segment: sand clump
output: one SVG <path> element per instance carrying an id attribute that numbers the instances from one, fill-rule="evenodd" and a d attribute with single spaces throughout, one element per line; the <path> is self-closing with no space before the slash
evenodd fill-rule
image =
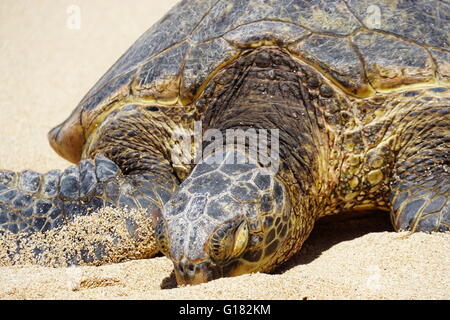
<path id="1" fill-rule="evenodd" d="M 116 263 L 134 259 L 152 258 L 158 251 L 154 237 L 154 223 L 151 217 L 146 214 L 145 210 L 132 210 L 105 208 L 86 216 L 78 216 L 73 220 L 59 228 L 33 234 L 17 234 L 7 233 L 0 235 L 0 266 L 34 264 L 45 266 L 64 267 L 75 265 L 98 265 L 108 263 Z"/>

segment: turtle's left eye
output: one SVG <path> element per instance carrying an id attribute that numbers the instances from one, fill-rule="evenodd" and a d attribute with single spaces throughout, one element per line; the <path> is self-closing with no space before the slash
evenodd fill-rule
<path id="1" fill-rule="evenodd" d="M 157 223 L 155 227 L 155 236 L 160 252 L 164 254 L 166 257 L 170 257 L 170 247 L 169 240 L 167 236 L 164 220 L 164 219 L 160 218 Z"/>
<path id="2" fill-rule="evenodd" d="M 233 258 L 239 257 L 244 251 L 247 246 L 249 237 L 248 225 L 246 221 L 241 220 L 234 222 L 228 223 L 218 228 L 211 237 L 209 242 L 208 253 L 211 258 L 217 263 L 221 264 Z"/>
<path id="3" fill-rule="evenodd" d="M 149 111 L 154 112 L 159 111 L 159 108 L 155 106 L 150 106 L 146 107 L 146 110 Z"/>

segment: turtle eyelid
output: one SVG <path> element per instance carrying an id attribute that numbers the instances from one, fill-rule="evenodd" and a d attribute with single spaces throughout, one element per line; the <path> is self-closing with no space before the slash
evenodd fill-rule
<path id="1" fill-rule="evenodd" d="M 151 111 L 154 112 L 159 111 L 159 108 L 155 106 L 149 106 L 145 108 L 147 111 Z"/>
<path id="2" fill-rule="evenodd" d="M 248 225 L 246 221 L 244 220 L 237 228 L 234 234 L 234 240 L 233 249 L 231 255 L 233 257 L 237 257 L 242 254 L 242 253 L 245 249 L 247 246 L 249 238 Z"/>
<path id="3" fill-rule="evenodd" d="M 209 254 L 214 261 L 219 262 L 223 262 L 231 258 L 241 254 L 247 245 L 249 236 L 248 231 L 248 226 L 245 220 L 238 219 L 235 221 L 224 225 L 218 228 L 211 237 L 209 242 Z"/>

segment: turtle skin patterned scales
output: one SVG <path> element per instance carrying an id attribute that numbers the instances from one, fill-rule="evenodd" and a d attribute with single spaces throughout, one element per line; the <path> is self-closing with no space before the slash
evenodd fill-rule
<path id="1" fill-rule="evenodd" d="M 49 133 L 50 144 L 58 154 L 76 165 L 62 172 L 52 171 L 43 175 L 27 171 L 20 173 L 5 171 L 0 172 L 0 227 L 5 235 L 16 234 L 7 244 L 7 256 L 14 262 L 26 251 L 31 254 L 31 262 L 36 262 L 41 254 L 56 249 L 46 242 L 27 242 L 33 235 L 57 237 L 68 233 L 66 226 L 76 225 L 77 215 L 102 218 L 101 211 L 89 213 L 102 206 L 141 208 L 152 220 L 124 225 L 132 233 L 138 223 L 149 228 L 153 234 L 140 240 L 146 248 L 154 245 L 172 261 L 179 284 L 195 284 L 218 278 L 274 269 L 299 251 L 319 218 L 340 213 L 369 210 L 390 215 L 395 231 L 447 232 L 450 227 L 450 7 L 449 1 L 328 0 L 183 0 L 139 38 L 86 95 L 68 118 Z M 79 232 L 75 238 L 79 255 L 90 250 L 98 263 L 110 261 L 103 254 L 107 238 L 116 250 L 114 255 L 123 259 L 148 257 L 152 254 L 133 254 L 108 227 L 104 236 L 94 228 L 92 242 Z M 252 156 L 249 162 L 227 161 L 253 154 L 255 144 L 272 155 L 276 170 L 269 170 L 266 162 Z M 113 215 L 112 222 L 122 226 L 124 217 Z M 74 261 L 73 255 L 63 255 L 61 261 Z"/>
<path id="2" fill-rule="evenodd" d="M 396 230 L 422 231 L 428 232 L 435 231 L 448 231 L 450 227 L 450 201 L 449 192 L 450 188 L 449 155 L 449 127 L 448 116 L 450 112 L 448 105 L 437 104 L 427 109 L 423 114 L 413 114 L 408 116 L 410 122 L 420 126 L 420 131 L 415 127 L 406 129 L 403 150 L 398 156 L 397 164 L 394 169 L 394 178 L 391 182 L 391 199 L 392 221 Z M 417 117 L 421 117 L 419 125 Z"/>
<path id="3" fill-rule="evenodd" d="M 154 183 L 156 176 L 146 175 L 137 175 L 124 177 L 118 166 L 104 156 L 99 155 L 93 160 L 82 160 L 78 166 L 72 166 L 62 172 L 58 171 L 51 171 L 43 175 L 30 171 L 25 171 L 18 173 L 7 171 L 0 172 L 0 213 L 1 221 L 0 228 L 4 231 L 8 230 L 13 233 L 26 232 L 44 232 L 60 226 L 66 222 L 72 220 L 77 215 L 86 215 L 106 206 L 115 207 L 126 207 L 130 209 L 145 208 L 152 214 L 160 211 L 163 203 L 168 200 L 169 194 L 166 190 Z"/>
<path id="4" fill-rule="evenodd" d="M 120 168 L 113 162 L 102 155 L 98 155 L 92 160 L 82 160 L 79 165 L 70 167 L 63 171 L 51 171 L 43 175 L 30 171 L 25 171 L 18 173 L 7 171 L 0 171 L 0 234 L 9 233 L 17 234 L 19 239 L 23 239 L 23 235 L 30 235 L 33 239 L 33 247 L 24 249 L 18 246 L 16 255 L 23 255 L 23 258 L 11 258 L 19 263 L 32 262 L 38 263 L 42 260 L 53 266 L 87 264 L 98 264 L 102 261 L 117 259 L 115 251 L 123 250 L 120 246 L 114 247 L 107 238 L 112 238 L 115 245 L 128 238 L 132 240 L 137 238 L 135 225 L 139 219 L 131 214 L 116 217 L 116 224 L 124 223 L 127 227 L 128 235 L 119 236 L 115 230 L 103 231 L 102 236 L 105 240 L 94 240 L 89 251 L 95 254 L 88 255 L 86 248 L 76 249 L 62 248 L 57 244 L 47 241 L 45 237 L 39 238 L 40 234 L 55 230 L 80 217 L 93 214 L 99 209 L 104 207 L 121 208 L 128 210 L 143 209 L 149 218 L 150 224 L 160 214 L 164 203 L 169 199 L 173 187 L 170 180 L 150 173 L 129 175 L 124 176 Z M 42 252 L 54 251 L 56 257 L 58 249 L 65 252 L 65 259 L 52 258 L 44 260 L 42 256 Z M 76 230 L 62 238 L 76 240 L 84 234 Z M 31 249 L 36 253 L 31 257 L 25 257 L 25 252 Z M 99 222 L 100 225 L 109 222 L 105 220 Z"/>

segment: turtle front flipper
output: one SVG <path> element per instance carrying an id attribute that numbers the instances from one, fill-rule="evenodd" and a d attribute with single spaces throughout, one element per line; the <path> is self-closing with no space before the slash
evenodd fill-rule
<path id="1" fill-rule="evenodd" d="M 6 242 L 10 245 L 14 243 L 8 255 L 9 261 L 2 261 L 4 257 L 0 254 L 0 263 L 8 264 L 15 263 L 40 263 L 48 265 L 97 264 L 113 260 L 114 251 L 123 251 L 126 246 L 130 253 L 118 255 L 119 260 L 133 255 L 133 247 L 138 248 L 149 239 L 137 239 L 139 231 L 152 230 L 155 220 L 160 214 L 162 206 L 169 198 L 177 183 L 176 179 L 148 172 L 124 175 L 116 164 L 102 155 L 98 155 L 92 160 L 82 160 L 79 165 L 71 166 L 63 172 L 53 171 L 43 174 L 27 171 L 19 173 L 8 171 L 0 171 L 0 235 L 14 239 Z M 108 217 L 95 213 L 95 217 L 90 220 L 87 233 L 85 226 L 77 227 L 73 225 L 78 218 L 93 216 L 98 208 L 113 207 L 133 209 L 143 209 L 133 213 L 113 214 Z M 154 255 L 159 251 L 153 245 L 153 252 L 146 251 L 145 255 Z M 117 226 L 123 226 L 124 232 L 118 232 Z M 70 243 L 58 243 L 57 238 Z M 46 232 L 52 232 L 52 237 L 46 236 Z M 49 252 L 56 259 L 49 259 Z"/>
<path id="2" fill-rule="evenodd" d="M 450 197 L 449 193 L 450 185 L 450 181 L 449 177 L 430 177 L 430 179 L 424 179 L 427 177 L 416 176 L 416 181 L 407 181 L 399 182 L 392 198 L 392 208 L 391 219 L 395 229 L 398 231 L 420 231 L 425 232 L 442 231 L 446 231 L 450 230 Z"/>
<path id="3" fill-rule="evenodd" d="M 421 231 L 425 232 L 440 231 L 448 231 L 450 227 L 450 150 L 449 140 L 450 116 L 448 107 L 439 105 L 431 106 L 424 112 L 411 114 L 408 120 L 411 125 L 406 130 L 401 140 L 404 141 L 394 172 L 394 178 L 391 184 L 391 219 L 395 229 L 403 231 Z M 421 122 L 420 131 L 416 126 Z M 417 118 L 421 120 L 416 122 Z"/>

